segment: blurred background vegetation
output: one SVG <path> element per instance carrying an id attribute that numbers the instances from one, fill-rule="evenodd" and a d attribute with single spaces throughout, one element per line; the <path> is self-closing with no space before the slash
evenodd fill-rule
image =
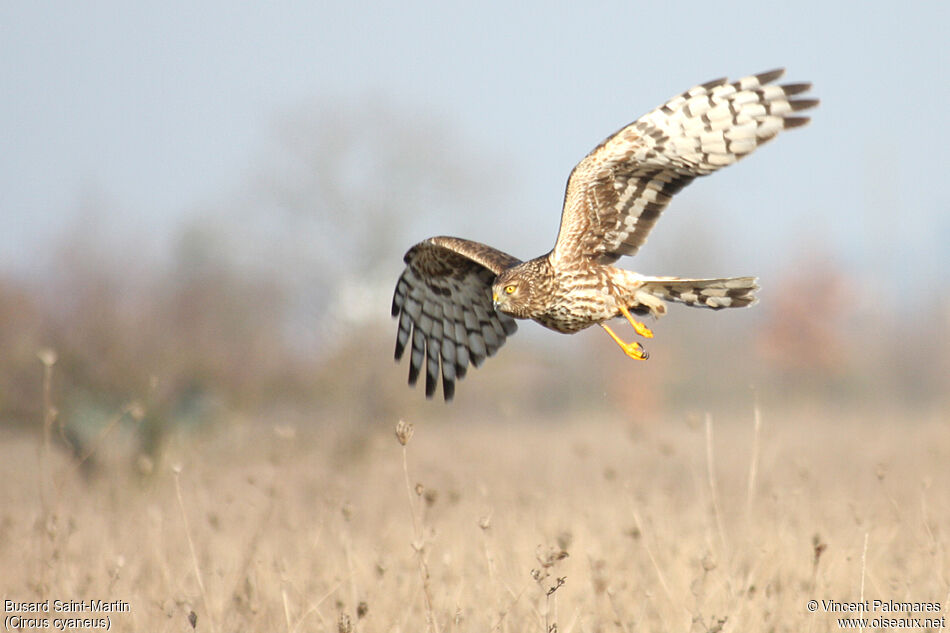
<path id="1" fill-rule="evenodd" d="M 527 322 L 499 355 L 460 384 L 458 400 L 449 407 L 405 386 L 406 366 L 394 366 L 389 301 L 405 248 L 426 235 L 442 233 L 447 225 L 504 231 L 509 168 L 467 149 L 446 126 L 374 104 L 345 109 L 310 103 L 279 118 L 269 146 L 244 186 L 176 230 L 165 252 L 149 247 L 150 235 L 111 230 L 109 217 L 135 211 L 111 208 L 109 199 L 88 190 L 77 201 L 76 218 L 37 259 L 43 263 L 32 277 L 6 275 L 0 282 L 0 419 L 3 425 L 38 434 L 44 403 L 40 350 L 55 351 L 51 398 L 62 443 L 81 456 L 115 416 L 133 403 L 145 414 L 121 420 L 140 457 L 159 458 L 163 440 L 174 427 L 226 426 L 233 415 L 270 421 L 289 414 L 313 424 L 345 425 L 355 431 L 402 417 L 488 421 L 610 415 L 643 422 L 717 406 L 748 411 L 755 402 L 769 408 L 896 409 L 908 412 L 947 408 L 950 389 L 950 305 L 945 291 L 908 301 L 897 287 L 847 273 L 837 265 L 831 247 L 811 249 L 762 280 L 761 303 L 749 310 L 716 313 L 676 308 L 656 328 L 657 338 L 646 343 L 653 355 L 648 363 L 631 363 L 598 331 L 563 338 Z M 719 270 L 722 252 L 730 246 L 730 230 L 706 217 L 714 211 L 675 204 L 668 214 L 695 214 L 696 221 L 674 226 L 645 270 L 633 259 L 626 266 L 651 272 L 746 274 L 749 270 Z M 553 209 L 545 232 L 554 234 L 557 212 Z"/>
<path id="2" fill-rule="evenodd" d="M 270 6 L 216 2 L 137 5 L 110 0 L 92 5 L 49 2 L 0 6 L 6 36 L 0 39 L 0 201 L 6 222 L 0 236 L 0 431 L 40 434 L 46 405 L 55 407 L 59 442 L 81 456 L 117 429 L 150 464 L 174 428 L 226 429 L 236 419 L 334 426 L 360 432 L 401 418 L 470 424 L 606 416 L 644 424 L 712 410 L 789 409 L 829 419 L 872 409 L 946 414 L 950 389 L 950 291 L 945 155 L 948 51 L 942 27 L 950 18 L 945 2 L 912 8 L 895 21 L 891 5 L 876 1 L 854 8 L 817 1 L 768 9 L 751 0 L 727 13 L 713 3 L 689 3 L 672 18 L 666 5 L 609 0 L 558 7 L 491 2 L 483 6 L 405 2 L 396 9 L 369 3 L 288 3 Z M 564 183 L 571 167 L 605 135 L 695 82 L 782 66 L 789 67 L 788 81 L 813 81 L 821 103 L 810 126 L 786 135 L 745 162 L 685 189 L 666 213 L 641 254 L 621 264 L 644 273 L 692 276 L 759 275 L 762 289 L 757 307 L 717 313 L 676 307 L 655 328 L 648 363 L 632 363 L 596 328 L 569 338 L 526 322 L 500 353 L 464 380 L 451 407 L 405 387 L 407 367 L 392 363 L 395 329 L 389 315 L 390 298 L 407 247 L 428 236 L 447 233 L 482 241 L 524 259 L 542 253 L 555 239 Z M 44 395 L 42 350 L 55 352 L 49 395 Z"/>

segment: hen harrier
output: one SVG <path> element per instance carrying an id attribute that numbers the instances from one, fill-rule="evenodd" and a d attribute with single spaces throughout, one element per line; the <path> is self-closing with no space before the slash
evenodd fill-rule
<path id="1" fill-rule="evenodd" d="M 667 300 L 713 309 L 748 306 L 754 302 L 755 277 L 700 279 L 647 276 L 612 266 L 622 256 L 636 254 L 671 197 L 697 177 L 707 175 L 744 157 L 784 129 L 801 126 L 810 119 L 792 114 L 818 105 L 818 99 L 791 99 L 810 89 L 811 83 L 773 85 L 785 72 L 779 69 L 730 82 L 724 78 L 699 85 L 677 96 L 606 139 L 576 166 L 568 179 L 559 232 L 551 252 L 525 262 L 486 245 L 454 237 L 432 237 L 413 246 L 404 257 L 406 267 L 396 284 L 391 314 L 399 319 L 395 355 L 398 362 L 411 340 L 409 384 L 414 385 L 425 365 L 427 397 L 433 397 L 441 368 L 444 399 L 453 398 L 456 380 L 464 377 L 470 363 L 476 366 L 495 353 L 516 330 L 515 319 L 531 319 L 560 333 L 574 333 L 598 323 L 630 358 L 645 360 L 648 356 L 638 342 L 625 342 L 605 322 L 623 315 L 641 337 L 653 337 L 652 332 L 633 315 L 664 315 Z"/>

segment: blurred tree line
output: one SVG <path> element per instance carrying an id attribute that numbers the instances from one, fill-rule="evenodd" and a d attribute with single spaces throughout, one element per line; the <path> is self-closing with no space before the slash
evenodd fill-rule
<path id="1" fill-rule="evenodd" d="M 587 334 L 556 341 L 530 324 L 484 370 L 471 373 L 451 410 L 405 387 L 406 366 L 394 367 L 391 357 L 395 325 L 389 321 L 389 297 L 406 247 L 429 234 L 453 233 L 478 239 L 509 223 L 505 200 L 513 185 L 504 168 L 472 150 L 448 128 L 430 120 L 370 104 L 345 109 L 312 104 L 281 116 L 258 164 L 251 164 L 245 185 L 179 229 L 165 255 L 147 254 L 148 235 L 127 234 L 116 240 L 99 229 L 112 221 L 108 210 L 86 209 L 49 250 L 44 264 L 31 279 L 0 278 L 0 425 L 37 430 L 43 407 L 40 349 L 56 351 L 53 397 L 61 426 L 79 444 L 131 401 L 140 404 L 146 414 L 134 424 L 141 452 L 156 455 L 173 425 L 225 422 L 230 414 L 264 416 L 290 409 L 315 422 L 361 426 L 408 415 L 514 419 L 603 411 L 658 418 L 673 408 L 727 401 L 748 409 L 751 389 L 776 407 L 817 400 L 848 406 L 947 406 L 950 370 L 950 308 L 946 291 L 915 301 L 840 269 L 832 258 L 811 254 L 788 265 L 782 278 L 764 281 L 763 302 L 744 316 L 673 309 L 663 330 L 663 353 L 633 367 L 604 337 Z M 715 223 L 698 221 L 706 246 L 717 243 Z M 682 269 L 671 252 L 669 270 Z"/>

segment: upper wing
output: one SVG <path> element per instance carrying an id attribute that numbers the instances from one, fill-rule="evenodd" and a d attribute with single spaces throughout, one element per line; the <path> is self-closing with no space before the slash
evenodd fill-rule
<path id="1" fill-rule="evenodd" d="M 444 399 L 449 402 L 453 398 L 455 380 L 465 377 L 470 360 L 477 368 L 487 356 L 491 356 L 518 327 L 511 317 L 495 311 L 492 301 L 491 288 L 496 275 L 505 269 L 520 263 L 518 259 L 480 243 L 451 237 L 433 237 L 414 245 L 403 258 L 407 266 L 398 280 L 392 303 L 392 315 L 399 318 L 395 357 L 399 361 L 411 337 L 409 384 L 415 385 L 424 362 L 426 366 L 426 397 L 433 397 L 441 366 Z"/>
<path id="2" fill-rule="evenodd" d="M 552 254 L 554 258 L 591 257 L 602 263 L 611 263 L 623 255 L 633 255 L 645 241 L 649 232 L 674 195 L 698 176 L 706 175 L 735 162 L 775 136 L 780 130 L 804 125 L 810 119 L 790 114 L 818 105 L 817 99 L 789 99 L 793 95 L 808 91 L 812 84 L 767 85 L 784 75 L 784 69 L 780 69 L 741 79 L 733 83 L 720 79 L 697 86 L 675 97 L 608 138 L 575 167 L 568 182 L 559 234 Z"/>

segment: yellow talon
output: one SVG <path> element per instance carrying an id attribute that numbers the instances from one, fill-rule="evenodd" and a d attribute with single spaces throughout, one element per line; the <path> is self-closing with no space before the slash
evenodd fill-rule
<path id="1" fill-rule="evenodd" d="M 634 319 L 626 307 L 620 305 L 620 310 L 633 327 L 638 334 L 646 338 L 653 338 L 653 332 L 644 324 Z"/>
<path id="2" fill-rule="evenodd" d="M 644 350 L 640 344 L 635 341 L 627 343 L 622 340 L 610 329 L 608 325 L 601 323 L 602 327 L 621 348 L 628 357 L 638 360 L 645 360 L 649 358 L 649 354 Z"/>

